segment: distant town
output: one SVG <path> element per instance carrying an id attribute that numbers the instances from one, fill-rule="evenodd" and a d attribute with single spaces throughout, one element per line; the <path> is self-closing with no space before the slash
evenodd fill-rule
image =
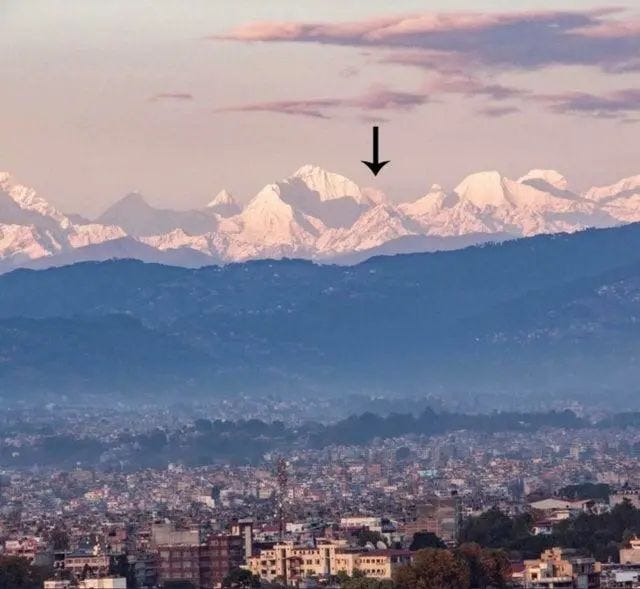
<path id="1" fill-rule="evenodd" d="M 212 589 L 216 587 L 338 587 L 348 589 L 459 587 L 640 587 L 640 431 L 635 413 L 588 421 L 584 411 L 523 415 L 521 423 L 506 415 L 455 417 L 434 413 L 436 421 L 452 424 L 442 433 L 393 435 L 390 424 L 407 429 L 402 415 L 352 417 L 324 427 L 324 444 L 300 444 L 290 432 L 318 432 L 319 425 L 305 425 L 293 407 L 288 422 L 268 423 L 255 419 L 236 423 L 195 416 L 195 409 L 149 412 L 145 420 L 136 409 L 106 412 L 96 408 L 44 409 L 6 414 L 0 428 L 0 586 L 51 589 Z M 330 442 L 358 422 L 380 424 L 387 433 L 347 444 Z M 215 452 L 209 445 L 243 445 L 241 431 L 250 444 L 264 443 L 264 452 Z M 187 443 L 191 459 L 171 447 Z M 69 465 L 58 454 L 83 456 Z M 132 455 L 148 456 L 147 465 L 131 459 Z M 178 456 L 176 460 L 160 464 L 158 457 Z M 425 412 L 415 418 L 418 423 L 432 413 Z"/>

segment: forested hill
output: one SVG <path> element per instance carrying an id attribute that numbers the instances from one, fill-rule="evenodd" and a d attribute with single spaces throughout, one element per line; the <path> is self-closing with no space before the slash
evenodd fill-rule
<path id="1" fill-rule="evenodd" d="M 288 394 L 313 393 L 329 395 L 357 392 L 391 394 L 431 393 L 494 397 L 514 404 L 566 394 L 581 396 L 627 395 L 633 400 L 640 375 L 637 354 L 640 336 L 640 226 L 636 224 L 618 228 L 531 238 L 449 252 L 373 258 L 354 267 L 324 266 L 297 260 L 264 261 L 192 270 L 127 260 L 81 264 L 41 271 L 19 270 L 0 277 L 0 389 L 5 399 L 15 395 L 79 395 L 84 393 L 168 396 L 276 392 Z"/>

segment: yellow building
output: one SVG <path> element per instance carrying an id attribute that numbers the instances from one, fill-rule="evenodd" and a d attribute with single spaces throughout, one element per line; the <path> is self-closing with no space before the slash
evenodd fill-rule
<path id="1" fill-rule="evenodd" d="M 366 576 L 379 579 L 390 579 L 395 566 L 409 562 L 411 557 L 410 552 L 403 550 L 355 550 L 348 547 L 345 541 L 318 540 L 315 546 L 302 546 L 287 542 L 277 544 L 271 549 L 264 550 L 247 560 L 247 567 L 252 573 L 269 582 L 277 581 L 292 585 L 305 578 L 325 578 L 336 575 L 341 572 L 351 575 L 357 570 Z"/>
<path id="2" fill-rule="evenodd" d="M 596 589 L 600 587 L 601 564 L 592 558 L 579 557 L 575 550 L 555 547 L 544 551 L 539 559 L 525 561 L 524 580 L 525 587 L 532 589 L 554 589 L 563 588 Z"/>
<path id="3" fill-rule="evenodd" d="M 635 537 L 629 541 L 628 547 L 621 548 L 619 551 L 619 559 L 621 564 L 631 564 L 636 565 L 640 564 L 640 539 Z"/>

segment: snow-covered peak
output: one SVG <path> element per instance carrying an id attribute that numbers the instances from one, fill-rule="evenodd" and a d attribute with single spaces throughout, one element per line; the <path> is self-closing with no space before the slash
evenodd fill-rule
<path id="1" fill-rule="evenodd" d="M 278 184 L 273 183 L 266 186 L 254 197 L 249 201 L 242 214 L 244 215 L 249 212 L 259 210 L 264 210 L 266 208 L 273 211 L 278 210 L 290 212 L 293 208 L 281 199 L 281 191 Z"/>
<path id="2" fill-rule="evenodd" d="M 343 198 L 350 198 L 354 200 L 359 204 L 369 204 L 368 200 L 363 194 L 359 186 L 344 176 L 327 171 L 317 166 L 311 165 L 305 165 L 300 168 L 292 175 L 291 179 L 299 179 L 311 190 L 317 193 L 319 198 L 322 202 Z"/>
<path id="3" fill-rule="evenodd" d="M 420 230 L 415 222 L 404 215 L 396 208 L 389 204 L 383 203 L 364 211 L 362 214 L 350 228 L 333 229 L 326 232 L 318 241 L 320 251 L 326 253 L 341 253 L 368 250 L 402 237 L 415 234 Z"/>
<path id="4" fill-rule="evenodd" d="M 20 209 L 33 213 L 52 220 L 62 228 L 67 230 L 71 225 L 70 220 L 47 201 L 38 195 L 34 189 L 17 183 L 13 179 L 9 173 L 0 173 L 0 189 L 7 194 Z"/>
<path id="5" fill-rule="evenodd" d="M 207 205 L 208 208 L 221 206 L 236 205 L 236 202 L 232 194 L 225 189 L 222 189 Z"/>
<path id="6" fill-rule="evenodd" d="M 386 203 L 388 202 L 388 197 L 384 192 L 379 189 L 372 187 L 365 187 L 361 189 L 363 195 L 373 206 Z"/>
<path id="7" fill-rule="evenodd" d="M 640 221 L 640 175 L 625 179 L 613 185 L 590 190 L 585 198 L 567 190 L 567 180 L 555 170 L 532 170 L 515 182 L 495 171 L 482 172 L 468 176 L 452 191 L 435 183 L 424 197 L 395 206 L 377 189 L 359 187 L 347 178 L 307 164 L 285 180 L 267 185 L 241 210 L 230 193 L 223 189 L 204 209 L 182 211 L 157 208 L 147 203 L 140 193 L 131 193 L 112 206 L 94 224 L 76 215 L 64 215 L 29 188 L 18 184 L 5 172 L 0 172 L 0 260 L 14 266 L 35 258 L 67 255 L 74 250 L 108 242 L 115 244 L 125 238 L 133 243 L 163 251 L 191 250 L 216 260 L 237 261 L 257 258 L 290 256 L 316 259 L 374 249 L 398 240 L 402 243 L 424 243 L 411 236 L 437 237 L 466 236 L 464 244 L 486 241 L 487 235 L 520 236 L 569 231 Z"/>
<path id="8" fill-rule="evenodd" d="M 503 178 L 499 172 L 495 171 L 486 171 L 472 174 L 468 176 L 455 188 L 455 192 L 463 199 L 468 201 L 480 209 L 490 206 L 497 207 L 505 204 L 506 198 L 503 182 Z"/>
<path id="9" fill-rule="evenodd" d="M 268 242 L 285 242 L 290 235 L 299 231 L 313 231 L 313 227 L 308 223 L 304 214 L 298 212 L 289 204 L 282 199 L 280 185 L 271 183 L 261 190 L 247 205 L 239 216 L 244 232 L 253 236 L 259 235 L 264 240 Z"/>
<path id="10" fill-rule="evenodd" d="M 155 236 L 149 236 L 141 237 L 140 241 L 149 245 L 152 245 L 161 249 L 176 249 L 183 246 L 184 244 L 189 242 L 189 240 L 193 238 L 181 228 L 178 228 L 163 234 Z"/>
<path id="11" fill-rule="evenodd" d="M 640 193 L 640 175 L 628 177 L 612 185 L 592 188 L 585 193 L 585 197 L 590 200 L 597 201 L 603 201 L 611 199 L 627 193 Z"/>
<path id="12" fill-rule="evenodd" d="M 471 204 L 481 211 L 489 207 L 501 210 L 517 209 L 542 210 L 550 213 L 565 208 L 574 200 L 581 200 L 576 195 L 559 189 L 540 179 L 531 178 L 524 182 L 517 182 L 500 175 L 497 171 L 475 173 L 467 177 L 455 190 L 463 202 Z"/>
<path id="13" fill-rule="evenodd" d="M 432 215 L 437 213 L 447 206 L 452 206 L 458 199 L 457 195 L 453 194 L 447 194 L 440 184 L 433 184 L 426 195 L 414 201 L 401 204 L 399 208 L 403 213 L 411 217 L 416 218 Z"/>
<path id="14" fill-rule="evenodd" d="M 517 183 L 526 184 L 537 185 L 537 181 L 541 181 L 550 186 L 562 191 L 566 191 L 568 188 L 568 181 L 562 174 L 555 170 L 533 169 L 519 179 Z"/>
<path id="15" fill-rule="evenodd" d="M 207 209 L 223 217 L 229 217 L 235 215 L 240 212 L 241 208 L 240 207 L 231 193 L 224 189 L 223 188 L 206 206 Z"/>

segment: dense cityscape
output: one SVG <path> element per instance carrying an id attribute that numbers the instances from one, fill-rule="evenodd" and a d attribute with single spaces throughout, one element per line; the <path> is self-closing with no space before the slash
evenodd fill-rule
<path id="1" fill-rule="evenodd" d="M 246 412 L 246 421 L 223 421 L 203 405 L 177 411 L 120 408 L 117 412 L 78 406 L 57 411 L 53 408 L 15 408 L 7 414 L 0 430 L 0 509 L 1 569 L 11 587 L 12 575 L 23 575 L 23 587 L 120 589 L 285 586 L 376 587 L 394 583 L 404 587 L 640 587 L 640 476 L 640 427 L 637 414 L 602 415 L 589 420 L 567 411 L 545 414 L 466 416 L 466 427 L 453 425 L 441 432 L 392 435 L 388 423 L 402 424 L 410 416 L 365 414 L 322 426 L 305 421 L 309 409 L 290 409 L 288 422 L 266 423 Z M 351 443 L 304 444 L 289 432 L 344 430 L 349 425 L 362 429 L 366 421 L 381 428 L 379 434 Z M 220 428 L 229 446 L 262 439 L 264 453 L 209 452 L 211 433 Z M 417 423 L 433 412 L 436 421 L 458 423 L 463 417 L 429 410 L 416 416 Z M 167 452 L 166 448 L 187 443 L 188 452 Z M 453 578 L 439 577 L 445 569 L 463 575 Z M 100 440 L 99 454 L 84 453 Z M 87 458 L 69 465 L 65 455 Z M 447 568 L 444 558 L 454 558 L 459 565 Z M 147 454 L 147 465 L 131 458 Z M 34 447 L 51 449 L 49 453 L 33 452 Z M 73 446 L 86 449 L 76 456 Z"/>

